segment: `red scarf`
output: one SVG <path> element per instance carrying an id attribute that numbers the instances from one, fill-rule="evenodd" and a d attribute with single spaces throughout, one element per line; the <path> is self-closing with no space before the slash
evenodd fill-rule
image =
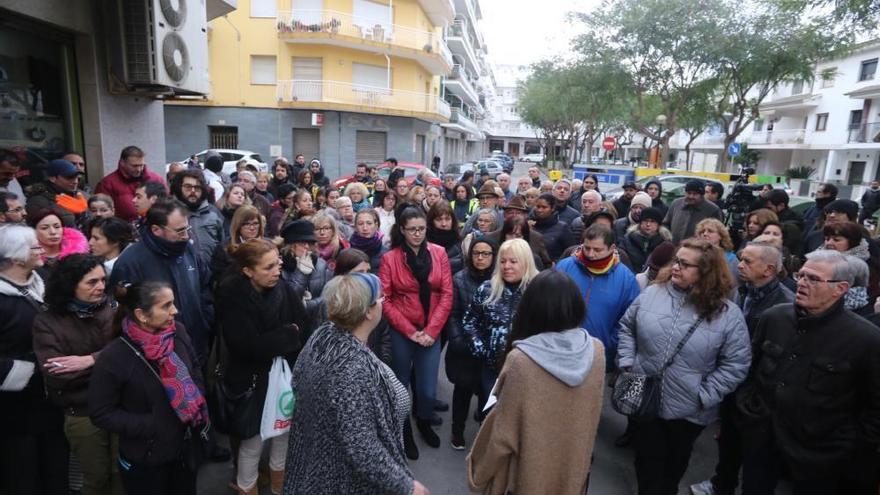
<path id="1" fill-rule="evenodd" d="M 186 365 L 174 351 L 174 339 L 176 325 L 173 323 L 159 332 L 153 333 L 144 329 L 126 317 L 123 321 L 123 333 L 142 350 L 146 359 L 158 365 L 160 379 L 163 384 L 171 406 L 180 420 L 185 424 L 192 424 L 199 425 L 208 423 L 208 410 L 206 401 L 190 374 Z"/>
<path id="2" fill-rule="evenodd" d="M 588 271 L 594 275 L 602 275 L 610 271 L 619 261 L 615 252 L 613 252 L 609 255 L 607 257 L 596 260 L 590 260 L 585 257 L 582 248 L 578 248 L 575 254 L 576 258 Z"/>

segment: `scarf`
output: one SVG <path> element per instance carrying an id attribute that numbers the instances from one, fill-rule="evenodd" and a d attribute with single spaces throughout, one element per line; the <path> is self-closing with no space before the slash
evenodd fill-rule
<path id="1" fill-rule="evenodd" d="M 437 244 L 443 247 L 447 250 L 452 246 L 459 241 L 458 235 L 455 230 L 441 230 L 431 226 L 427 231 L 427 240 L 432 243 Z"/>
<path id="2" fill-rule="evenodd" d="M 156 236 L 146 227 L 143 231 L 142 240 L 148 249 L 163 256 L 171 258 L 175 258 L 183 256 L 190 241 L 176 241 L 172 242 Z"/>
<path id="3" fill-rule="evenodd" d="M 844 300 L 844 307 L 849 310 L 855 311 L 869 305 L 869 299 L 866 287 L 852 287 L 845 293 Z"/>
<path id="4" fill-rule="evenodd" d="M 67 305 L 67 308 L 70 312 L 75 314 L 79 318 L 90 318 L 105 305 L 108 299 L 106 294 L 101 300 L 95 303 L 89 303 L 78 299 L 74 297 Z"/>
<path id="5" fill-rule="evenodd" d="M 608 273 L 619 261 L 616 252 L 613 252 L 606 257 L 598 260 L 590 260 L 586 258 L 581 248 L 578 248 L 575 254 L 576 258 L 581 264 L 585 268 L 593 275 L 602 275 Z"/>
<path id="6" fill-rule="evenodd" d="M 376 232 L 372 237 L 368 238 L 362 237 L 356 232 L 351 235 L 349 240 L 351 247 L 358 249 L 362 251 L 372 258 L 378 255 L 382 247 L 383 241 L 383 234 L 380 232 Z"/>
<path id="7" fill-rule="evenodd" d="M 158 365 L 159 377 L 163 385 L 170 404 L 178 418 L 185 424 L 206 424 L 208 420 L 208 410 L 206 401 L 190 374 L 186 365 L 174 351 L 174 340 L 176 325 L 173 323 L 155 334 L 144 329 L 128 318 L 124 318 L 122 326 L 123 333 L 142 350 L 146 359 Z"/>
<path id="8" fill-rule="evenodd" d="M 55 196 L 55 201 L 58 206 L 76 215 L 84 213 L 88 208 L 88 201 L 82 193 L 74 193 L 73 195 L 66 193 L 60 193 Z"/>
<path id="9" fill-rule="evenodd" d="M 843 254 L 850 255 L 858 258 L 866 262 L 870 257 L 869 247 L 867 241 L 863 238 L 858 245 L 844 252 Z"/>
<path id="10" fill-rule="evenodd" d="M 419 285 L 419 299 L 423 310 L 424 316 L 423 326 L 427 326 L 430 304 L 431 288 L 428 281 L 432 268 L 432 260 L 428 250 L 427 243 L 423 243 L 417 255 L 407 243 L 403 243 L 402 248 L 405 255 L 407 264 Z"/>

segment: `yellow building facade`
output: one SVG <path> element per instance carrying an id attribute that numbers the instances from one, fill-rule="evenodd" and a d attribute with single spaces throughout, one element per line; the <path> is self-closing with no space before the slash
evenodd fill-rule
<path id="1" fill-rule="evenodd" d="M 206 148 L 237 148 L 258 152 L 267 159 L 278 154 L 290 158 L 299 153 L 323 160 L 330 176 L 352 170 L 357 162 L 377 163 L 392 155 L 403 161 L 429 163 L 443 124 L 449 122 L 452 111 L 442 97 L 441 79 L 452 71 L 453 59 L 444 39 L 444 31 L 453 22 L 455 10 L 450 0 L 239 0 L 237 10 L 210 23 L 208 38 L 211 91 L 205 100 L 166 103 L 166 144 L 170 158 L 183 157 Z"/>

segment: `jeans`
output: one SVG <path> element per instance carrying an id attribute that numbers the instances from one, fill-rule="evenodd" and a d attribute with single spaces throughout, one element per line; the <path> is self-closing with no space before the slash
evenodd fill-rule
<path id="1" fill-rule="evenodd" d="M 6 494 L 61 495 L 68 495 L 68 478 L 69 448 L 61 427 L 59 414 L 59 428 L 42 433 L 0 434 L 0 493 Z"/>
<path id="2" fill-rule="evenodd" d="M 236 484 L 243 490 L 249 490 L 257 483 L 259 475 L 258 468 L 262 453 L 263 441 L 259 433 L 253 437 L 241 441 L 238 448 Z M 283 471 L 285 466 L 289 434 L 286 433 L 270 439 L 265 442 L 270 444 L 269 466 L 272 471 Z"/>
<path id="3" fill-rule="evenodd" d="M 65 416 L 64 431 L 70 445 L 71 450 L 78 459 L 83 476 L 82 495 L 119 495 L 123 494 L 118 464 L 115 460 L 118 455 L 118 441 L 117 437 L 94 426 L 88 417 Z"/>
<path id="4" fill-rule="evenodd" d="M 181 461 L 174 462 L 157 466 L 133 465 L 120 457 L 118 460 L 122 482 L 126 495 L 196 495 L 196 473 L 185 467 Z"/>
<path id="5" fill-rule="evenodd" d="M 441 349 L 441 345 L 439 337 L 430 347 L 425 347 L 411 340 L 399 332 L 391 330 L 392 368 L 397 378 L 406 389 L 410 387 L 410 371 L 414 370 L 416 378 L 413 393 L 417 404 L 416 417 L 423 420 L 428 420 L 432 417 L 436 395 Z"/>
<path id="6" fill-rule="evenodd" d="M 685 420 L 658 419 L 634 422 L 634 432 L 633 436 L 636 452 L 635 464 L 639 495 L 674 495 L 678 493 L 678 486 L 687 468 L 694 443 L 705 426 L 692 423 Z"/>

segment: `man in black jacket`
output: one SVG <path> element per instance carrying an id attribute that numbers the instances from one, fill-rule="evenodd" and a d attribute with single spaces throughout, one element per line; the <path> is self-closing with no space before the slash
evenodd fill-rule
<path id="1" fill-rule="evenodd" d="M 781 304 L 767 310 L 760 318 L 753 340 L 753 359 L 749 377 L 737 393 L 737 408 L 743 419 L 744 460 L 743 492 L 751 494 L 773 494 L 782 462 L 790 470 L 795 494 L 875 495 L 880 477 L 878 449 L 880 439 L 880 332 L 869 322 L 844 308 L 844 297 L 853 282 L 854 274 L 843 254 L 831 251 L 818 251 L 807 256 L 807 261 L 797 275 L 798 285 L 794 304 Z"/>
<path id="2" fill-rule="evenodd" d="M 863 223 L 865 219 L 871 217 L 880 207 L 880 181 L 875 180 L 870 183 L 870 187 L 863 195 L 861 199 L 861 204 L 862 210 L 858 219 L 859 223 Z"/>
<path id="3" fill-rule="evenodd" d="M 760 316 L 768 309 L 778 304 L 793 303 L 795 295 L 779 281 L 778 275 L 783 269 L 782 251 L 769 243 L 751 242 L 741 251 L 738 274 L 741 284 L 738 289 L 735 301 L 742 311 L 745 318 L 750 336 L 754 335 Z M 714 476 L 710 479 L 691 486 L 691 494 L 696 495 L 733 495 L 738 484 L 740 467 L 743 463 L 742 441 L 738 421 L 734 392 L 726 397 L 722 402 L 720 413 L 720 435 L 718 443 L 719 455 Z"/>
<path id="4" fill-rule="evenodd" d="M 789 207 L 789 196 L 783 189 L 774 189 L 767 194 L 766 201 L 766 207 L 777 214 L 779 221 L 783 228 L 785 245 L 792 254 L 799 255 L 803 252 L 803 247 L 801 241 L 804 224 L 803 217 Z"/>

